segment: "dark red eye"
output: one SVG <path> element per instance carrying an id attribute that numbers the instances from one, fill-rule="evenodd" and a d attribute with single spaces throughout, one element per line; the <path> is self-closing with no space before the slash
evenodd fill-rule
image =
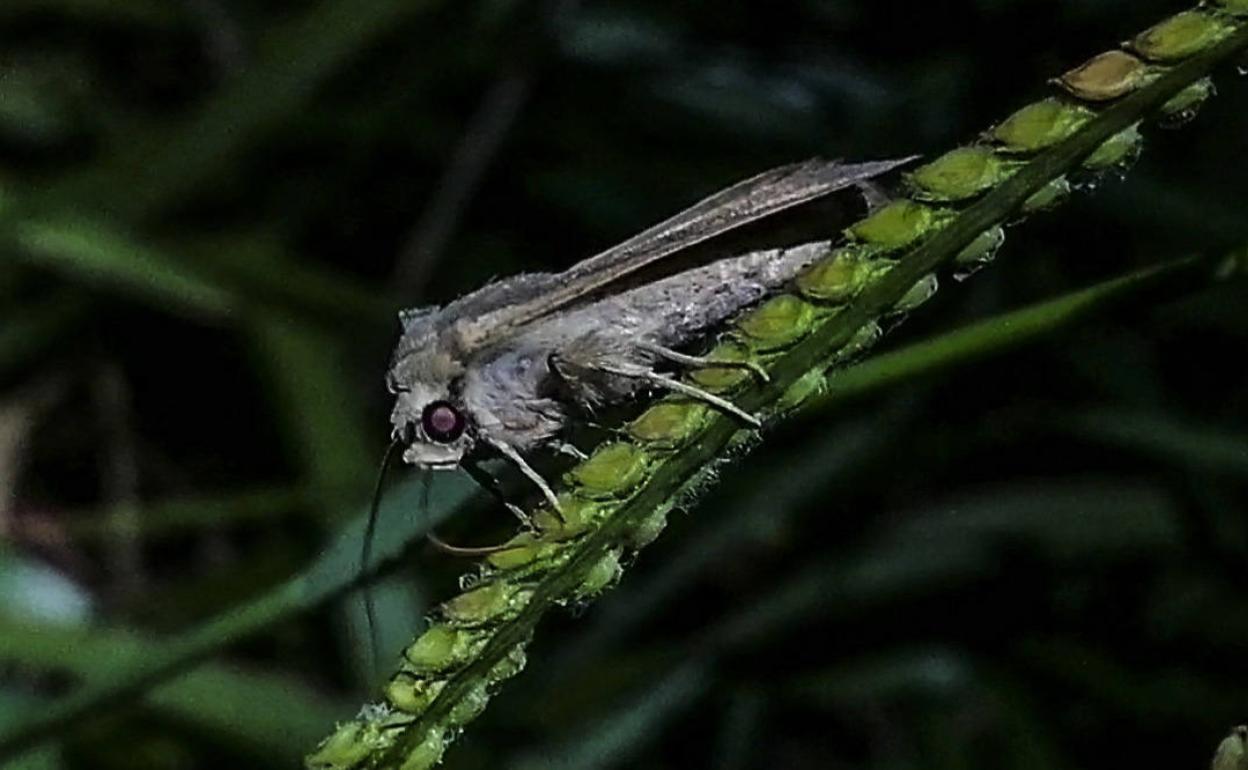
<path id="1" fill-rule="evenodd" d="M 422 413 L 422 427 L 424 432 L 431 440 L 441 443 L 449 443 L 454 441 L 462 435 L 466 426 L 466 421 L 462 413 L 455 406 L 445 401 L 437 401 L 427 404 Z"/>

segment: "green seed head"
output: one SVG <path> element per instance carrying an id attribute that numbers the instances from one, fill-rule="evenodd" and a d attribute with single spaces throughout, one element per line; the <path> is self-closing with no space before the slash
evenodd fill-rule
<path id="1" fill-rule="evenodd" d="M 940 212 L 926 205 L 906 199 L 899 199 L 879 209 L 870 216 L 847 230 L 847 236 L 855 240 L 875 246 L 886 251 L 893 251 L 905 248 L 949 219 L 949 212 Z"/>
<path id="2" fill-rule="evenodd" d="M 421 714 L 445 686 L 446 679 L 430 679 L 405 671 L 400 671 L 391 678 L 385 688 L 385 698 L 395 709 L 408 714 Z"/>
<path id="3" fill-rule="evenodd" d="M 740 367 L 708 367 L 695 370 L 689 374 L 689 379 L 703 389 L 713 393 L 725 393 L 740 387 L 752 378 L 750 372 Z M 724 340 L 715 346 L 707 356 L 710 360 L 717 361 L 742 362 L 751 360 L 755 354 L 749 348 L 735 340 Z"/>
<path id="4" fill-rule="evenodd" d="M 1072 187 L 1067 177 L 1063 176 L 1054 179 L 1029 197 L 1022 205 L 1022 210 L 1027 213 L 1033 213 L 1050 209 L 1064 202 L 1071 195 Z"/>
<path id="5" fill-rule="evenodd" d="M 560 503 L 562 518 L 545 506 L 533 514 L 534 523 L 544 540 L 561 540 L 571 538 L 581 534 L 596 524 L 606 512 L 603 502 L 561 491 L 557 496 Z"/>
<path id="6" fill-rule="evenodd" d="M 1181 91 L 1166 103 L 1161 109 L 1162 114 L 1168 118 L 1180 118 L 1184 120 L 1193 116 L 1205 102 L 1215 94 L 1216 90 L 1212 79 L 1207 77 L 1197 81 Z"/>
<path id="7" fill-rule="evenodd" d="M 469 723 L 482 713 L 488 705 L 490 698 L 488 689 L 484 683 L 479 683 L 463 696 L 455 705 L 448 715 L 448 722 L 453 726 L 457 727 Z"/>
<path id="8" fill-rule="evenodd" d="M 851 300 L 865 287 L 872 275 L 873 261 L 869 258 L 873 250 L 862 246 L 850 246 L 836 249 L 828 256 L 816 262 L 800 274 L 796 281 L 797 288 L 806 297 L 835 304 L 842 304 Z"/>
<path id="9" fill-rule="evenodd" d="M 837 354 L 836 359 L 837 363 L 855 359 L 865 351 L 875 345 L 883 335 L 883 330 L 877 322 L 872 321 L 865 324 L 856 331 L 853 336 Z"/>
<path id="10" fill-rule="evenodd" d="M 500 659 L 490 671 L 488 679 L 490 685 L 495 685 L 520 673 L 525 667 L 527 660 L 524 644 L 519 644 L 511 649 L 504 657 Z"/>
<path id="11" fill-rule="evenodd" d="M 956 149 L 919 168 L 908 176 L 908 181 L 914 191 L 916 198 L 923 200 L 947 202 L 959 201 L 971 198 L 998 184 L 1010 175 L 1015 165 L 1003 161 L 988 147 L 977 145 Z"/>
<path id="12" fill-rule="evenodd" d="M 1248 16 L 1248 0 L 1214 0 L 1214 5 L 1226 13 L 1236 16 Z"/>
<path id="13" fill-rule="evenodd" d="M 817 312 L 814 306 L 798 297 L 787 293 L 772 298 L 750 311 L 737 322 L 737 331 L 753 349 L 766 352 L 784 349 L 800 340 L 814 328 Z"/>
<path id="14" fill-rule="evenodd" d="M 963 249 L 955 259 L 955 263 L 959 265 L 974 265 L 981 264 L 991 261 L 1005 241 L 1005 231 L 1003 227 L 998 226 L 982 233 Z"/>
<path id="15" fill-rule="evenodd" d="M 411 670 L 417 673 L 436 673 L 460 666 L 471 658 L 484 642 L 484 637 L 479 632 L 457 628 L 441 623 L 435 623 L 404 651 L 404 659 Z"/>
<path id="16" fill-rule="evenodd" d="M 1144 58 L 1158 62 L 1172 62 L 1184 59 L 1213 45 L 1234 31 L 1234 27 L 1229 23 L 1205 11 L 1192 10 L 1180 13 L 1141 33 L 1131 41 L 1132 48 Z"/>
<path id="17" fill-rule="evenodd" d="M 1141 150 L 1143 142 L 1143 137 L 1136 124 L 1121 132 L 1105 142 L 1084 161 L 1083 166 L 1089 170 L 1102 171 L 1118 166 L 1128 164 L 1136 158 Z"/>
<path id="18" fill-rule="evenodd" d="M 1004 152 L 1033 153 L 1047 148 L 1067 138 L 1093 117 L 1094 113 L 1086 107 L 1056 98 L 1049 98 L 1022 108 L 997 126 L 991 132 L 991 138 L 1002 144 Z"/>
<path id="19" fill-rule="evenodd" d="M 523 608 L 531 596 L 532 591 L 504 581 L 490 583 L 458 595 L 442 605 L 442 612 L 447 621 L 461 627 L 472 627 L 511 619 Z"/>
<path id="20" fill-rule="evenodd" d="M 360 720 L 353 720 L 338 725 L 334 732 L 319 745 L 316 750 L 305 758 L 305 769 L 310 770 L 350 770 L 359 766 L 374 752 L 384 747 L 387 742 L 383 739 L 379 728 L 373 723 Z"/>
<path id="21" fill-rule="evenodd" d="M 579 598 L 588 598 L 596 596 L 619 578 L 622 573 L 622 568 L 619 560 L 621 551 L 614 549 L 607 552 L 589 571 L 574 593 Z"/>
<path id="22" fill-rule="evenodd" d="M 428 770 L 436 766 L 441 760 L 446 748 L 445 738 L 441 729 L 436 727 L 431 729 L 424 739 L 412 749 L 400 767 L 400 770 Z"/>
<path id="23" fill-rule="evenodd" d="M 582 495 L 595 499 L 619 498 L 636 488 L 646 477 L 649 467 L 649 458 L 641 448 L 629 442 L 612 442 L 600 446 L 589 459 L 584 461 L 569 471 L 568 480 L 577 487 Z"/>
<path id="24" fill-rule="evenodd" d="M 703 404 L 691 401 L 674 399 L 660 402 L 652 406 L 630 423 L 627 429 L 630 436 L 650 447 L 662 449 L 676 449 L 686 444 L 695 438 L 706 423 L 709 416 L 709 410 Z"/>
<path id="25" fill-rule="evenodd" d="M 1058 79 L 1058 84 L 1071 94 L 1085 101 L 1098 102 L 1116 99 L 1144 85 L 1153 75 L 1146 64 L 1133 55 L 1121 50 L 1112 50 L 1094 57 L 1078 67 L 1067 72 Z"/>
<path id="26" fill-rule="evenodd" d="M 823 370 L 818 368 L 807 372 L 788 387 L 775 404 L 774 413 L 781 414 L 796 408 L 809 399 L 821 392 L 826 382 L 826 376 Z"/>
<path id="27" fill-rule="evenodd" d="M 558 545 L 539 538 L 530 532 L 521 532 L 506 542 L 507 550 L 501 550 L 486 557 L 486 561 L 490 566 L 500 570 L 510 570 L 531 565 L 546 560 L 558 551 Z"/>
<path id="28" fill-rule="evenodd" d="M 938 289 L 938 281 L 935 274 L 930 274 L 919 279 L 911 288 L 897 303 L 894 307 L 895 312 L 903 313 L 912 311 L 932 297 Z"/>

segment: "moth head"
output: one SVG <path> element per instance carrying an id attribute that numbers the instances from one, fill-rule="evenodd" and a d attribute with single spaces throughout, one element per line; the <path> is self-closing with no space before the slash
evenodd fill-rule
<path id="1" fill-rule="evenodd" d="M 445 388 L 435 388 L 423 383 L 402 384 L 391 379 L 388 385 L 397 398 L 391 416 L 392 428 L 391 437 L 403 445 L 403 460 L 407 463 L 430 469 L 447 469 L 456 467 L 472 447 L 474 430 L 468 414 L 461 403 Z"/>

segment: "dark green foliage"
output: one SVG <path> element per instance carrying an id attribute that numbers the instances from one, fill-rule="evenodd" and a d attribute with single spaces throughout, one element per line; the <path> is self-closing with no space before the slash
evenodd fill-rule
<path id="1" fill-rule="evenodd" d="M 397 567 L 378 589 L 384 661 L 371 661 L 357 602 L 336 600 L 350 580 L 358 514 L 386 434 L 381 373 L 399 306 L 444 300 L 498 273 L 562 267 L 733 178 L 812 154 L 858 158 L 948 149 L 1041 94 L 1043 80 L 1180 8 L 1162 2 L 724 3 L 708 14 L 697 5 L 512 3 L 15 0 L 0 8 L 0 623 L 0 734 L 22 717 L 53 740 L 14 767 L 284 767 L 368 699 L 433 602 L 451 595 L 463 566 L 416 546 L 392 561 L 426 526 L 418 484 L 392 491 L 377 552 Z M 1111 184 L 1011 231 L 999 265 L 938 294 L 864 364 L 834 380 L 821 408 L 782 426 L 630 567 L 623 583 L 586 611 L 548 618 L 529 650 L 530 669 L 504 689 L 447 759 L 447 767 L 942 767 L 1181 766 L 1202 763 L 1245 710 L 1245 610 L 1248 305 L 1240 282 L 1206 289 L 1209 262 L 1170 262 L 1177 254 L 1221 254 L 1246 242 L 1243 84 L 1226 76 L 1193 128 L 1148 136 L 1149 150 L 1124 185 Z M 458 542 L 492 542 L 511 533 L 507 514 L 479 505 L 442 526 Z M 443 478 L 427 510 L 449 514 L 468 487 Z M 204 663 L 142 696 L 149 681 Z M 1063 298 L 1017 315 L 1005 312 L 1049 297 Z"/>

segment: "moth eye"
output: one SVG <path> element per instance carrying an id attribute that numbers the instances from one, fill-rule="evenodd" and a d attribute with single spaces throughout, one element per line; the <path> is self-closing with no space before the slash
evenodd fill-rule
<path id="1" fill-rule="evenodd" d="M 435 401 L 428 404 L 422 412 L 422 427 L 425 434 L 432 440 L 439 443 L 449 443 L 454 441 L 462 435 L 466 426 L 466 420 L 462 412 L 453 405 L 445 401 Z"/>

